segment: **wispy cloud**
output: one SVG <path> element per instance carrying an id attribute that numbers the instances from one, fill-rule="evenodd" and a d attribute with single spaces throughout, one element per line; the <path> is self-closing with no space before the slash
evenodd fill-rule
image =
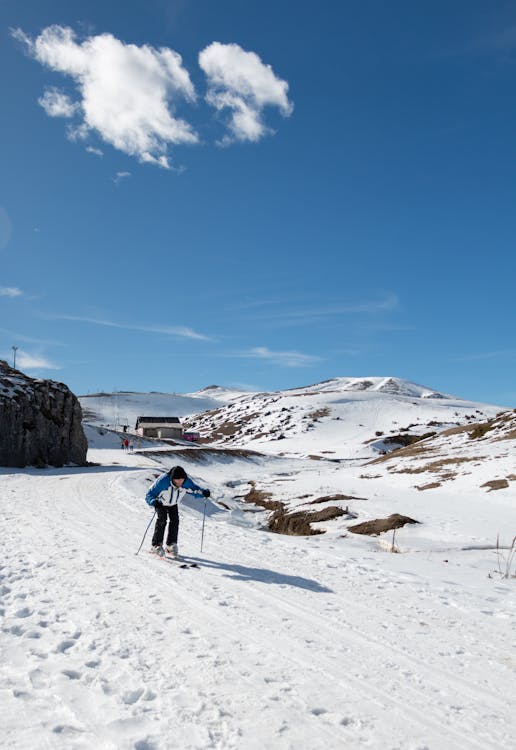
<path id="1" fill-rule="evenodd" d="M 38 99 L 38 103 L 42 106 L 48 116 L 53 117 L 57 117 L 72 118 L 79 109 L 79 104 L 72 102 L 67 95 L 55 88 L 49 88 L 45 90 L 44 95 Z"/>
<path id="2" fill-rule="evenodd" d="M 95 147 L 89 146 L 85 148 L 87 152 L 98 156 L 101 157 L 105 154 L 104 153 L 101 149 L 99 149 Z"/>
<path id="3" fill-rule="evenodd" d="M 121 171 L 116 173 L 115 177 L 113 178 L 113 182 L 117 185 L 124 179 L 131 177 L 131 173 L 126 171 Z"/>
<path id="4" fill-rule="evenodd" d="M 0 296 L 3 296 L 13 298 L 23 296 L 23 292 L 19 288 L 15 287 L 0 287 Z"/>
<path id="5" fill-rule="evenodd" d="M 228 356 L 239 358 L 263 360 L 279 366 L 290 367 L 306 367 L 322 360 L 319 356 L 309 355 L 295 351 L 273 351 L 265 347 L 256 347 L 245 351 L 232 353 Z"/>
<path id="6" fill-rule="evenodd" d="M 213 341 L 212 337 L 199 333 L 188 327 L 182 326 L 139 325 L 120 323 L 108 320 L 83 316 L 63 315 L 48 315 L 44 317 L 54 320 L 64 320 L 114 328 L 119 329 L 160 334 L 183 338 L 206 341 Z"/>
<path id="7" fill-rule="evenodd" d="M 45 28 L 34 40 L 19 29 L 12 31 L 13 36 L 25 44 L 31 56 L 50 69 L 69 76 L 74 80 L 79 100 L 74 102 L 60 90 L 48 90 L 40 101 L 49 115 L 69 118 L 76 114 L 81 118 L 75 133 L 81 137 L 93 131 L 105 141 L 123 152 L 136 157 L 142 162 L 149 162 L 169 168 L 168 149 L 170 145 L 196 143 L 198 137 L 191 125 L 184 120 L 175 117 L 171 112 L 178 100 L 184 99 L 194 102 L 196 97 L 194 87 L 178 53 L 168 48 L 156 49 L 148 45 L 126 44 L 110 34 L 91 36 L 79 43 L 72 28 L 55 25 Z"/>
<path id="8" fill-rule="evenodd" d="M 270 65 L 264 64 L 256 53 L 246 51 L 236 44 L 222 44 L 214 41 L 199 54 L 199 64 L 207 76 L 208 82 L 207 102 L 218 110 L 229 110 L 231 113 L 228 125 L 231 135 L 224 138 L 221 143 L 226 144 L 234 141 L 257 141 L 272 132 L 263 122 L 263 111 L 266 106 L 276 107 L 285 118 L 293 112 L 293 106 L 288 97 L 288 83 L 275 75 Z"/>
<path id="9" fill-rule="evenodd" d="M 45 357 L 44 356 L 31 354 L 18 348 L 16 355 L 16 363 L 17 369 L 23 370 L 42 369 L 46 369 L 57 370 L 61 369 L 60 366 L 52 362 Z"/>
<path id="10" fill-rule="evenodd" d="M 285 306 L 279 303 L 262 304 L 264 310 L 248 317 L 251 319 L 262 321 L 271 321 L 275 326 L 302 325 L 312 322 L 316 322 L 328 318 L 350 315 L 363 315 L 372 316 L 384 313 L 392 312 L 399 309 L 399 300 L 396 294 L 390 294 L 376 300 L 368 300 L 360 302 L 341 302 L 322 305 L 307 302 L 301 306 L 293 309 L 285 309 Z M 251 309 L 253 304 L 247 304 L 246 308 Z M 271 310 L 265 310 L 268 306 Z"/>

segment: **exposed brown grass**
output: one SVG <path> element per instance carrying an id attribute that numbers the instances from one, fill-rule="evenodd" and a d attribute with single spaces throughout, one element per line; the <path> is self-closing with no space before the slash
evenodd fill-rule
<path id="1" fill-rule="evenodd" d="M 243 498 L 244 502 L 254 504 L 269 510 L 278 510 L 284 507 L 282 502 L 271 500 L 272 496 L 272 493 L 257 489 L 254 481 L 250 482 L 251 488 L 247 494 Z"/>
<path id="2" fill-rule="evenodd" d="M 320 504 L 326 502 L 336 502 L 342 500 L 366 500 L 366 498 L 351 496 L 343 494 L 334 494 L 336 495 L 331 495 L 319 497 L 308 503 L 306 503 L 310 505 L 315 504 Z"/>
<path id="3" fill-rule="evenodd" d="M 325 533 L 324 530 L 312 528 L 311 523 L 327 521 L 346 514 L 346 511 L 333 505 L 320 511 L 314 512 L 299 511 L 291 513 L 285 512 L 284 507 L 276 510 L 270 518 L 268 524 L 269 529 L 275 533 L 299 536 L 307 536 Z"/>
<path id="4" fill-rule="evenodd" d="M 349 531 L 358 534 L 376 536 L 387 531 L 403 527 L 406 523 L 415 524 L 419 523 L 419 522 L 409 517 L 398 514 L 391 514 L 388 518 L 382 519 L 376 519 L 358 524 L 348 527 Z"/>
<path id="5" fill-rule="evenodd" d="M 509 487 L 509 482 L 505 479 L 494 479 L 496 480 L 491 480 L 481 485 L 481 487 L 489 487 L 488 492 Z"/>
<path id="6" fill-rule="evenodd" d="M 396 450 L 367 462 L 367 465 L 371 465 L 386 462 L 396 458 L 420 456 L 424 454 L 431 454 L 437 452 L 437 448 L 428 444 L 421 444 L 420 442 L 407 447 Z"/>
<path id="7" fill-rule="evenodd" d="M 419 466 L 412 468 L 392 469 L 392 473 L 409 474 L 416 474 L 428 472 L 436 473 L 441 470 L 444 466 L 451 465 L 456 465 L 469 462 L 484 460 L 487 457 L 483 456 L 484 457 L 467 457 L 445 458 L 437 460 L 423 466 Z"/>
<path id="8" fill-rule="evenodd" d="M 324 407 L 310 413 L 306 416 L 313 421 L 318 421 L 320 418 L 325 417 L 330 415 L 330 411 L 328 407 Z"/>
<path id="9" fill-rule="evenodd" d="M 434 482 L 423 485 L 416 486 L 416 490 L 423 491 L 436 488 L 441 486 L 441 482 Z"/>

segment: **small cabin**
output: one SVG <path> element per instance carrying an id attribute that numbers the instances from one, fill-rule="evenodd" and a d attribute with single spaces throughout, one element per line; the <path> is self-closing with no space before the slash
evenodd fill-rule
<path id="1" fill-rule="evenodd" d="M 183 436 L 183 428 L 178 417 L 151 417 L 139 416 L 136 422 L 136 430 L 137 434 L 143 437 L 149 437 L 161 439 L 181 439 Z"/>

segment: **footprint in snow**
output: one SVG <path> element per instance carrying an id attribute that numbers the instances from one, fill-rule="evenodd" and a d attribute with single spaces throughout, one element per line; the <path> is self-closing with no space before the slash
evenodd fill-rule
<path id="1" fill-rule="evenodd" d="M 22 618 L 26 618 L 32 615 L 33 614 L 33 610 L 32 610 L 28 607 L 24 607 L 15 612 L 15 617 Z"/>
<path id="2" fill-rule="evenodd" d="M 65 653 L 71 648 L 75 645 L 75 641 L 68 640 L 64 640 L 66 641 L 63 641 L 57 646 L 56 651 L 58 653 Z"/>
<path id="3" fill-rule="evenodd" d="M 81 673 L 74 670 L 64 670 L 63 669 L 62 674 L 69 678 L 71 680 L 78 680 L 82 677 Z"/>
<path id="4" fill-rule="evenodd" d="M 131 691 L 126 691 L 122 696 L 122 700 L 124 704 L 128 705 L 132 705 L 136 703 L 140 699 L 144 693 L 144 688 L 139 688 Z"/>

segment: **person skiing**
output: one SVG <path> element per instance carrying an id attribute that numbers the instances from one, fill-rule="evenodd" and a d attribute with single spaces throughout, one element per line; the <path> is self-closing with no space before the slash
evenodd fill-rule
<path id="1" fill-rule="evenodd" d="M 176 466 L 171 468 L 169 472 L 162 474 L 149 489 L 146 495 L 146 501 L 148 505 L 155 508 L 157 514 L 157 518 L 153 535 L 151 552 L 163 556 L 165 552 L 178 557 L 178 544 L 179 516 L 178 507 L 188 490 L 193 494 L 206 498 L 210 497 L 210 490 L 201 488 L 190 479 L 182 466 Z M 163 542 L 167 520 L 169 522 L 165 550 L 163 548 Z M 170 494 L 166 493 L 170 488 Z"/>

